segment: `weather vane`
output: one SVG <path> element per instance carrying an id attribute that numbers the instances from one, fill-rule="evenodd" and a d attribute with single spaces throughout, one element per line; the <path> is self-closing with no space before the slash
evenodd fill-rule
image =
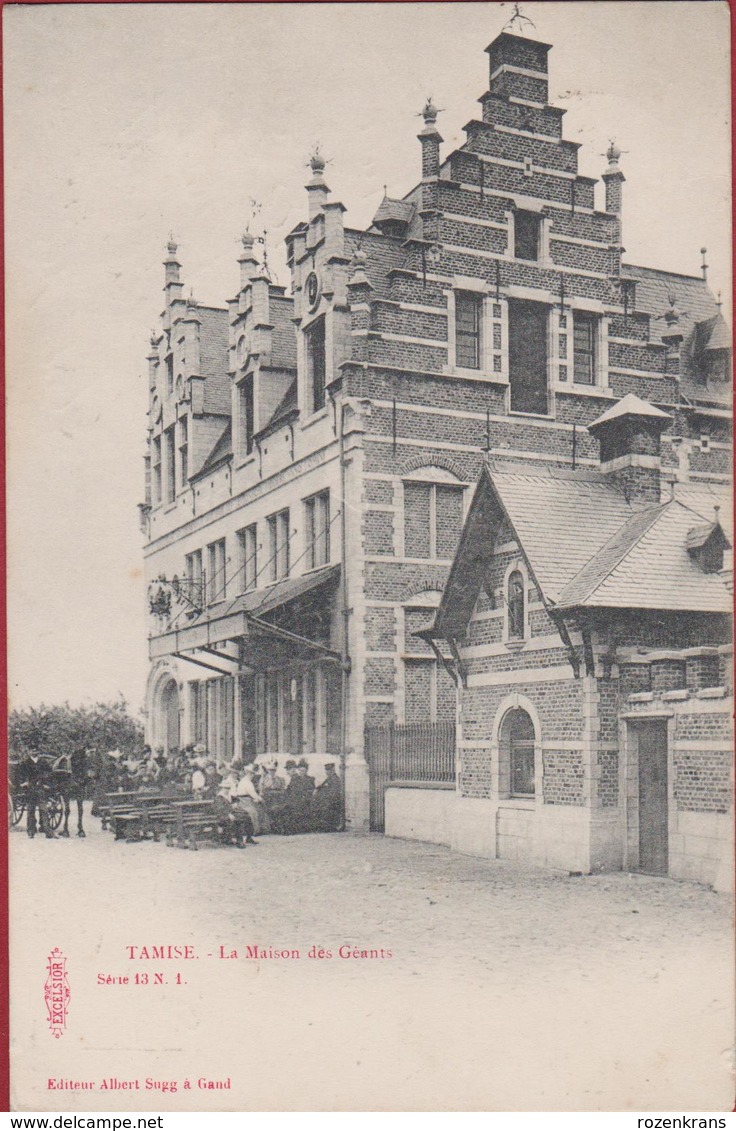
<path id="1" fill-rule="evenodd" d="M 250 233 L 250 226 L 254 221 L 256 217 L 260 212 L 263 204 L 254 198 L 250 197 L 249 199 L 250 207 L 250 217 L 246 225 L 246 233 Z"/>
<path id="2" fill-rule="evenodd" d="M 536 30 L 536 26 L 533 21 L 524 15 L 520 9 L 520 5 L 517 1 L 514 5 L 514 13 L 503 29 L 510 28 L 514 31 L 514 26 L 518 21 L 518 30 L 522 35 L 524 32 L 524 24 L 528 24 Z"/>

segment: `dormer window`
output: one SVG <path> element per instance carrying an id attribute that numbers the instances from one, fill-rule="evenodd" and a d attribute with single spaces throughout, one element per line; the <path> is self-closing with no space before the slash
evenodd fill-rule
<path id="1" fill-rule="evenodd" d="M 686 539 L 686 547 L 689 555 L 704 573 L 719 573 L 724 567 L 724 551 L 730 548 L 730 543 L 717 519 L 715 522 L 694 527 L 688 531 Z"/>
<path id="2" fill-rule="evenodd" d="M 311 413 L 317 412 L 325 406 L 326 362 L 325 322 L 323 316 L 311 324 L 304 332 L 307 375 L 307 392 L 308 402 Z"/>
<path id="3" fill-rule="evenodd" d="M 540 241 L 541 218 L 537 213 L 521 210 L 517 210 L 514 215 L 514 258 L 530 261 L 537 261 L 540 257 Z"/>

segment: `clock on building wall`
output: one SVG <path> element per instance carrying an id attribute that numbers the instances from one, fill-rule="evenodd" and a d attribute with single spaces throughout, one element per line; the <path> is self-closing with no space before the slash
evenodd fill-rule
<path id="1" fill-rule="evenodd" d="M 249 355 L 249 342 L 246 335 L 242 335 L 239 339 L 237 345 L 237 361 L 240 366 L 244 365 Z"/>
<path id="2" fill-rule="evenodd" d="M 317 306 L 320 300 L 321 292 L 320 281 L 318 275 L 313 271 L 308 276 L 306 280 L 305 289 L 308 305 L 310 310 L 314 310 Z"/>

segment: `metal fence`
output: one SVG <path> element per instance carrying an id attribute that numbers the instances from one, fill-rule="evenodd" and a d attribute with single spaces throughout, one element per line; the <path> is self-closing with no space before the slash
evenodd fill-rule
<path id="1" fill-rule="evenodd" d="M 455 724 L 450 722 L 371 726 L 365 727 L 365 750 L 370 776 L 370 827 L 372 831 L 384 831 L 385 817 L 385 788 L 391 781 L 413 781 L 425 783 L 452 783 L 455 779 Z"/>

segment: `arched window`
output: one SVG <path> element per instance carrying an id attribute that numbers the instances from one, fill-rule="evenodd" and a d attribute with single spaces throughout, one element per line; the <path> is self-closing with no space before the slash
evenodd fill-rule
<path id="1" fill-rule="evenodd" d="M 502 722 L 499 737 L 499 748 L 502 762 L 501 791 L 511 797 L 533 797 L 535 793 L 535 735 L 533 722 L 528 713 L 522 709 L 516 708 L 507 712 Z"/>
<path id="2" fill-rule="evenodd" d="M 525 636 L 525 587 L 524 578 L 520 570 L 514 569 L 508 577 L 507 586 L 508 636 L 509 640 L 523 640 Z"/>

